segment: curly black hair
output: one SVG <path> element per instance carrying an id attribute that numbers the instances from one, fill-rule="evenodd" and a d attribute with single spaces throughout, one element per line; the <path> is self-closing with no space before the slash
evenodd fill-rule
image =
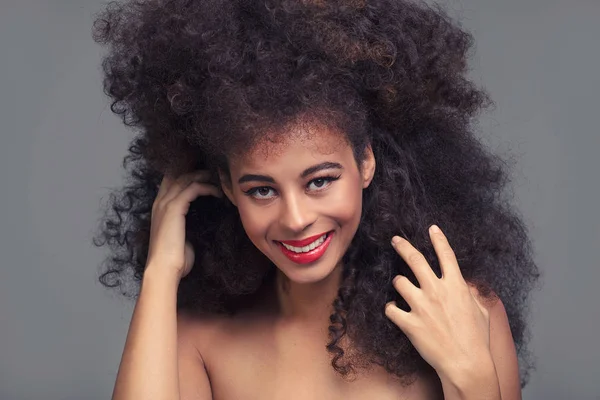
<path id="1" fill-rule="evenodd" d="M 487 149 L 475 136 L 474 121 L 480 111 L 494 105 L 486 91 L 467 79 L 467 59 L 474 40 L 441 6 L 402 0 L 134 0 L 110 3 L 94 20 L 94 39 L 109 49 L 103 60 L 104 91 L 112 99 L 111 110 L 137 132 L 122 163 L 128 174 L 126 185 L 112 193 L 93 244 L 110 247 L 111 255 L 104 260 L 100 281 L 107 287 L 119 288 L 125 296 L 137 297 L 148 254 L 151 208 L 164 174 L 178 174 L 202 168 L 211 170 L 219 185 L 217 170 L 227 171 L 227 159 L 259 142 L 265 134 L 280 131 L 301 116 L 341 130 L 351 144 L 358 163 L 367 145 L 371 145 L 378 165 L 372 184 L 364 191 L 361 222 L 343 261 L 343 278 L 330 320 L 328 349 L 334 370 L 346 377 L 358 365 L 376 364 L 402 379 L 429 368 L 404 333 L 384 315 L 384 304 L 392 299 L 405 309 L 407 305 L 390 284 L 396 274 L 406 275 L 417 285 L 414 275 L 388 242 L 399 233 L 421 251 L 439 277 L 440 267 L 426 229 L 437 223 L 449 238 L 466 280 L 476 285 L 483 297 L 499 296 L 505 306 L 520 362 L 521 384 L 524 388 L 533 363 L 527 349 L 528 333 L 526 321 L 529 294 L 540 277 L 526 225 L 505 191 L 510 179 L 508 162 Z M 234 314 L 273 277 L 274 266 L 247 238 L 236 208 L 226 200 L 201 196 L 190 205 L 185 234 L 196 250 L 196 267 L 179 283 L 178 310 Z M 352 340 L 352 349 L 342 347 L 344 335 Z"/>

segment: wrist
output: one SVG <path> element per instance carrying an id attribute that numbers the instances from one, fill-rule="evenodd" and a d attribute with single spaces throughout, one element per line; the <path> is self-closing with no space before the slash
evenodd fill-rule
<path id="1" fill-rule="evenodd" d="M 178 286 L 181 279 L 180 273 L 176 269 L 164 268 L 164 267 L 150 263 L 147 264 L 143 274 L 143 278 L 142 285 L 147 282 L 151 283 L 153 285 L 157 284 L 162 285 L 162 284 Z"/>
<path id="2" fill-rule="evenodd" d="M 497 372 L 491 354 L 484 357 L 479 358 L 473 362 L 456 363 L 451 367 L 447 368 L 444 372 L 438 373 L 444 392 L 444 398 L 447 400 L 477 400 L 481 399 L 492 400 L 501 400 Z"/>

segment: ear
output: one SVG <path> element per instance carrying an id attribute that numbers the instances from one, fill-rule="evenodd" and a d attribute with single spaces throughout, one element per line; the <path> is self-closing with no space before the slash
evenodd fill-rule
<path id="1" fill-rule="evenodd" d="M 373 179 L 375 171 L 376 166 L 376 162 L 372 148 L 369 144 L 365 150 L 365 153 L 363 158 L 361 171 L 362 175 L 363 183 L 363 189 L 367 188 L 370 184 Z"/>
<path id="2" fill-rule="evenodd" d="M 230 176 L 220 169 L 219 168 L 218 174 L 219 172 L 219 179 L 221 184 L 221 188 L 223 192 L 232 204 L 237 207 L 237 206 L 233 193 Z"/>

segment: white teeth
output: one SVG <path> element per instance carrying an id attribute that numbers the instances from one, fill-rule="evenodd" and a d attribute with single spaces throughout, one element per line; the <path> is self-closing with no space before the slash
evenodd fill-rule
<path id="1" fill-rule="evenodd" d="M 314 249 L 322 244 L 325 240 L 327 235 L 325 234 L 319 238 L 312 243 L 306 246 L 300 247 L 291 246 L 286 244 L 282 242 L 282 245 L 289 250 L 298 253 L 304 253 Z"/>

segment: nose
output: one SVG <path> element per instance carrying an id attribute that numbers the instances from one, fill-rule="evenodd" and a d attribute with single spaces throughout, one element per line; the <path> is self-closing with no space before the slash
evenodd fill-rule
<path id="1" fill-rule="evenodd" d="M 313 224 L 313 223 L 316 218 L 316 214 L 312 211 L 310 206 L 307 202 L 307 199 L 303 199 L 302 196 L 288 196 L 283 203 L 280 218 L 280 222 L 284 228 L 294 233 L 300 233 Z"/>

